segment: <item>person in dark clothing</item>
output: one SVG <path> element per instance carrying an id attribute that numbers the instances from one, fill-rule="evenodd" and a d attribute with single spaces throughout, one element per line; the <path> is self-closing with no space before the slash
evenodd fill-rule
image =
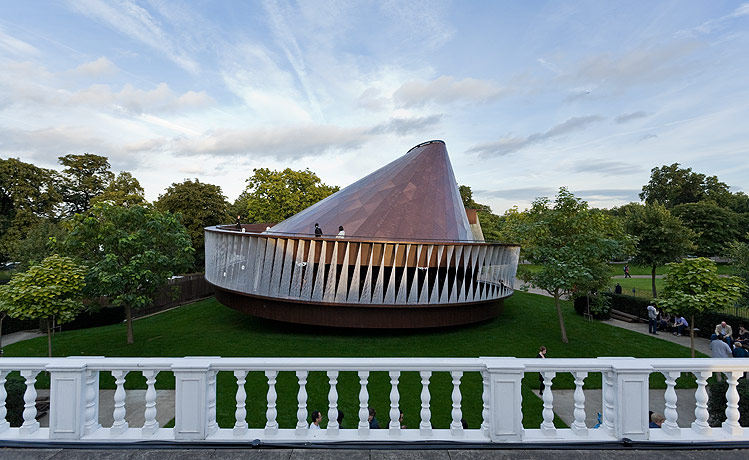
<path id="1" fill-rule="evenodd" d="M 241 230 L 242 228 L 241 220 L 241 216 L 239 214 L 237 217 L 236 224 L 236 228 L 237 230 Z"/>
<path id="2" fill-rule="evenodd" d="M 540 388 L 539 389 L 539 395 L 543 396 L 544 387 L 545 389 L 544 383 L 543 374 L 539 373 Z M 544 359 L 546 358 L 546 351 L 547 351 L 545 346 L 541 346 L 538 353 L 537 358 Z"/>
<path id="3" fill-rule="evenodd" d="M 344 417 L 344 413 L 339 408 L 338 413 L 337 421 L 340 428 L 343 428 L 342 424 Z"/>
<path id="4" fill-rule="evenodd" d="M 375 419 L 376 413 L 375 409 L 371 408 L 368 408 L 369 414 L 368 418 L 369 426 L 370 429 L 379 429 L 380 427 L 378 422 L 376 418 Z"/>
<path id="5" fill-rule="evenodd" d="M 615 287 L 615 294 L 622 294 L 622 287 L 618 282 Z"/>
<path id="6" fill-rule="evenodd" d="M 318 223 L 315 223 L 314 230 L 315 237 L 321 237 L 322 235 L 322 229 L 320 228 Z"/>

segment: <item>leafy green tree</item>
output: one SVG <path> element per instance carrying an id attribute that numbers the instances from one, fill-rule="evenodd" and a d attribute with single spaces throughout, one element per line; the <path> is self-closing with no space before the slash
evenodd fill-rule
<path id="1" fill-rule="evenodd" d="M 103 202 L 108 202 L 115 205 L 128 207 L 138 205 L 144 205 L 147 203 L 145 199 L 144 190 L 137 179 L 128 172 L 120 172 L 117 176 L 112 179 L 102 193 L 92 198 L 90 202 L 92 205 Z"/>
<path id="2" fill-rule="evenodd" d="M 546 197 L 536 199 L 529 210 L 520 213 L 516 211 L 505 214 L 503 233 L 511 240 L 521 244 L 521 257 L 541 267 L 539 271 L 519 270 L 519 276 L 533 285 L 548 292 L 554 299 L 560 326 L 562 342 L 569 343 L 562 313 L 560 301 L 563 296 L 600 289 L 607 284 L 611 274 L 608 261 L 625 247 L 628 240 L 617 220 L 604 213 L 590 210 L 586 202 L 576 197 L 565 188 L 561 188 L 553 203 Z"/>
<path id="3" fill-rule="evenodd" d="M 85 284 L 86 267 L 75 263 L 72 259 L 54 254 L 43 260 L 40 264 L 32 266 L 25 272 L 15 275 L 7 285 L 0 287 L 0 301 L 2 308 L 10 317 L 22 319 L 45 319 L 47 324 L 48 356 L 52 356 L 51 330 L 53 322 L 61 324 L 72 321 L 83 308 L 82 297 Z"/>
<path id="4" fill-rule="evenodd" d="M 15 250 L 18 241 L 22 240 L 29 230 L 44 220 L 56 217 L 58 206 L 62 199 L 58 190 L 60 177 L 55 171 L 38 167 L 32 164 L 26 163 L 14 158 L 0 160 L 0 261 L 7 261 Z"/>
<path id="5" fill-rule="evenodd" d="M 472 197 L 472 191 L 469 186 L 461 185 L 459 187 L 459 191 L 465 208 L 470 209 L 475 209 L 478 215 L 482 230 L 485 239 L 490 240 L 499 240 L 500 236 L 499 229 L 501 217 L 494 214 L 489 206 L 474 201 Z"/>
<path id="6" fill-rule="evenodd" d="M 625 217 L 625 225 L 626 231 L 637 239 L 634 262 L 651 267 L 652 293 L 654 298 L 657 297 L 656 282 L 656 268 L 685 255 L 694 248 L 692 241 L 697 237 L 690 229 L 684 226 L 679 218 L 673 215 L 666 207 L 656 202 L 647 205 L 634 204 L 627 206 Z"/>
<path id="7" fill-rule="evenodd" d="M 287 168 L 282 171 L 276 171 L 265 168 L 253 169 L 253 175 L 247 179 L 248 186 L 237 199 L 231 208 L 232 212 L 242 216 L 246 215 L 249 222 L 280 222 L 317 202 L 338 191 L 340 187 L 323 184 L 317 175 L 308 169 L 297 171 Z"/>
<path id="8" fill-rule="evenodd" d="M 659 202 L 670 209 L 680 204 L 697 202 L 704 200 L 711 200 L 723 206 L 731 200 L 731 194 L 727 185 L 719 181 L 717 176 L 708 176 L 693 172 L 691 168 L 680 168 L 678 163 L 651 169 L 650 182 L 643 187 L 639 197 L 647 203 Z"/>
<path id="9" fill-rule="evenodd" d="M 124 207 L 104 203 L 93 207 L 87 215 L 79 214 L 74 217 L 72 228 L 65 245 L 71 253 L 76 255 L 90 267 L 87 293 L 92 296 L 107 296 L 112 305 L 124 307 L 126 316 L 128 345 L 133 343 L 132 311 L 150 305 L 157 290 L 166 284 L 169 278 L 188 269 L 193 261 L 193 252 L 187 232 L 174 214 L 140 206 Z"/>
<path id="10" fill-rule="evenodd" d="M 715 263 L 706 258 L 685 259 L 678 263 L 669 263 L 661 296 L 658 300 L 658 305 L 665 310 L 675 314 L 689 316 L 691 356 L 694 357 L 694 318 L 696 313 L 719 310 L 736 302 L 747 287 L 739 277 L 722 277 L 718 275 Z"/>
<path id="11" fill-rule="evenodd" d="M 749 285 L 749 243 L 744 242 L 734 241 L 728 246 L 728 254 L 731 260 L 731 267 L 734 274 L 743 280 L 745 284 Z M 745 307 L 749 307 L 749 291 L 745 291 L 742 301 L 742 305 Z M 745 237 L 749 240 L 749 234 Z"/>
<path id="12" fill-rule="evenodd" d="M 32 266 L 37 264 L 50 255 L 61 252 L 58 243 L 64 240 L 68 230 L 63 222 L 59 222 L 51 219 L 42 219 L 24 233 L 22 238 L 18 240 L 11 250 L 11 258 L 20 264 L 17 268 L 18 271 L 25 271 Z"/>
<path id="13" fill-rule="evenodd" d="M 204 227 L 229 222 L 231 218 L 228 212 L 229 204 L 220 187 L 212 184 L 202 183 L 197 179 L 172 184 L 160 197 L 154 205 L 160 210 L 178 214 L 181 221 L 187 230 L 192 242 L 192 247 L 196 250 L 195 267 L 198 271 L 204 270 Z"/>
<path id="14" fill-rule="evenodd" d="M 69 215 L 86 212 L 91 206 L 91 200 L 102 193 L 110 182 L 114 179 L 114 174 L 110 170 L 110 166 L 107 157 L 86 153 L 81 155 L 71 154 L 59 157 L 59 163 L 65 167 L 62 172 L 64 180 L 61 187 L 61 192 Z"/>
<path id="15" fill-rule="evenodd" d="M 696 247 L 695 254 L 701 256 L 719 256 L 724 255 L 728 244 L 739 237 L 738 216 L 728 209 L 719 206 L 711 201 L 701 201 L 701 202 L 681 204 L 673 208 L 672 213 L 681 219 L 683 223 L 697 234 L 695 242 Z"/>

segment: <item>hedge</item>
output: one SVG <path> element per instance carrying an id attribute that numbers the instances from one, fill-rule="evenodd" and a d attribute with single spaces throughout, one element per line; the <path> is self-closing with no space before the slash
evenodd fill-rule
<path id="1" fill-rule="evenodd" d="M 714 382 L 708 385 L 708 391 L 709 397 L 708 401 L 709 421 L 710 426 L 716 427 L 721 425 L 726 419 L 725 411 L 726 409 L 726 393 L 728 389 L 728 384 L 725 379 L 721 382 Z M 738 383 L 737 388 L 739 395 L 739 411 L 740 415 L 739 424 L 743 427 L 749 427 L 749 383 L 746 378 L 741 378 Z"/>

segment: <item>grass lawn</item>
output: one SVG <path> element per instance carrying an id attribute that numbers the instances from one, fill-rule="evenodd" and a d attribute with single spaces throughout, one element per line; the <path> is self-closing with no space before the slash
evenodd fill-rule
<path id="1" fill-rule="evenodd" d="M 648 299 L 652 299 L 652 282 L 651 278 L 632 278 L 620 279 L 610 279 L 610 289 L 613 293 L 616 284 L 619 283 L 622 287 L 623 291 L 622 293 L 626 295 L 633 295 Z M 664 280 L 661 278 L 656 278 L 656 286 L 657 292 L 660 292 L 664 284 Z M 635 290 L 634 295 L 632 290 L 634 288 Z"/>
<path id="2" fill-rule="evenodd" d="M 214 299 L 205 300 L 134 322 L 136 344 L 125 345 L 125 325 L 116 325 L 59 333 L 53 339 L 54 356 L 102 355 L 107 356 L 188 356 L 195 355 L 273 357 L 462 357 L 495 356 L 535 357 L 539 345 L 547 346 L 550 357 L 632 356 L 637 357 L 689 357 L 689 349 L 666 341 L 596 322 L 590 322 L 575 314 L 570 303 L 563 304 L 570 344 L 561 343 L 552 298 L 518 292 L 505 302 L 505 311 L 499 318 L 476 325 L 428 331 L 356 331 L 289 325 L 250 317 L 223 306 Z M 451 385 L 448 373 L 434 373 L 431 383 L 433 423 L 436 428 L 446 428 L 450 423 Z M 278 420 L 282 427 L 294 427 L 296 419 L 296 379 L 292 372 L 284 372 L 278 378 Z M 408 427 L 419 426 L 420 386 L 418 373 L 403 373 L 400 380 L 401 404 Z M 248 419 L 251 426 L 263 426 L 267 383 L 261 372 L 248 374 L 247 391 Z M 464 416 L 470 427 L 479 427 L 481 415 L 481 379 L 479 373 L 466 373 L 462 384 Z M 342 373 L 339 379 L 339 405 L 346 415 L 344 427 L 355 427 L 358 408 L 358 382 L 355 373 Z M 218 423 L 225 428 L 233 425 L 236 382 L 232 374 L 221 372 L 218 378 Z M 536 428 L 541 422 L 542 401 L 531 392 L 539 387 L 537 374 L 528 373 L 523 382 L 524 426 Z M 386 372 L 371 373 L 369 388 L 371 406 L 376 408 L 381 425 L 386 423 L 389 406 L 389 380 Z M 327 378 L 321 373 L 311 373 L 308 382 L 308 410 L 327 410 Z M 46 337 L 5 346 L 5 356 L 46 356 Z M 157 388 L 174 388 L 173 374 L 162 371 L 157 382 Z M 575 388 L 570 374 L 560 374 L 554 381 L 555 388 Z M 144 388 L 144 378 L 131 371 L 126 388 Z M 586 388 L 600 388 L 600 374 L 593 373 L 586 380 Z M 106 373 L 101 373 L 101 388 L 114 388 L 113 379 Z M 663 377 L 655 374 L 651 378 L 652 387 L 664 388 Z M 693 381 L 686 377 L 679 380 L 680 386 L 693 386 Z M 49 385 L 46 377 L 40 374 L 39 387 Z"/>

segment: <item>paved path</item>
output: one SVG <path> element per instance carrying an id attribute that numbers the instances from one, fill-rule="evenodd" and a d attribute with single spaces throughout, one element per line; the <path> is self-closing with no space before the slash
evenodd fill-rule
<path id="1" fill-rule="evenodd" d="M 603 458 L 638 460 L 642 458 L 667 460 L 682 459 L 693 460 L 740 459 L 747 455 L 747 450 L 690 450 L 682 449 L 644 450 L 629 448 L 622 450 L 605 450 L 551 449 L 547 447 L 540 449 L 438 449 L 431 450 L 422 448 L 409 450 L 330 449 L 213 449 L 207 448 L 187 449 L 183 448 L 165 449 L 142 448 L 138 449 L 108 449 L 104 450 L 84 449 L 0 449 L 0 459 L 29 460 L 34 459 L 57 460 L 87 460 L 97 458 L 112 460 L 149 459 L 160 460 L 222 459 L 319 460 L 493 460 L 503 459 L 596 460 Z"/>
<path id="2" fill-rule="evenodd" d="M 38 331 L 19 331 L 8 334 L 2 335 L 2 345 L 5 346 L 22 341 L 38 337 L 44 336 L 45 334 Z"/>

